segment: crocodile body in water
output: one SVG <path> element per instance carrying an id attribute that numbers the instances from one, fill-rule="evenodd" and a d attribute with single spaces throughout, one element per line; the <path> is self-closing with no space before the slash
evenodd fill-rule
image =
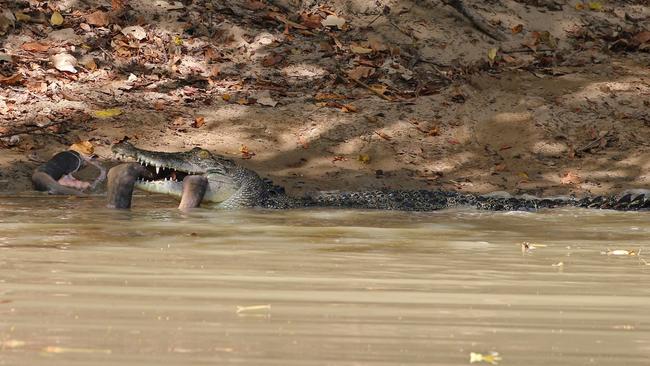
<path id="1" fill-rule="evenodd" d="M 619 196 L 577 198 L 550 198 L 516 197 L 500 194 L 480 195 L 450 191 L 424 190 L 378 190 L 351 192 L 316 192 L 300 197 L 293 197 L 286 194 L 284 189 L 261 177 L 257 173 L 238 164 L 231 160 L 200 148 L 195 148 L 186 152 L 158 152 L 139 149 L 125 141 L 112 146 L 113 153 L 120 159 L 130 159 L 138 162 L 119 165 L 109 172 L 109 206 L 119 208 L 130 208 L 133 188 L 175 196 L 181 199 L 181 208 L 191 208 L 201 205 L 218 208 L 244 208 L 255 207 L 280 209 L 314 207 L 332 207 L 358 209 L 375 209 L 417 211 L 431 211 L 456 207 L 469 207 L 494 211 L 517 210 L 533 210 L 569 206 L 589 208 L 624 210 L 650 210 L 650 191 L 632 191 Z"/>

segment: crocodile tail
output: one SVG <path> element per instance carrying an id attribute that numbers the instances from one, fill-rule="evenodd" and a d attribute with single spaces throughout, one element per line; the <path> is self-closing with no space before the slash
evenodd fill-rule
<path id="1" fill-rule="evenodd" d="M 306 199 L 311 202 L 314 206 L 359 209 L 372 209 L 391 210 L 414 211 L 430 211 L 443 209 L 449 207 L 449 198 L 458 194 L 453 192 L 418 190 L 375 190 L 371 191 L 348 192 L 332 191 L 321 191 L 312 193 L 307 195 Z"/>
<path id="2" fill-rule="evenodd" d="M 515 197 L 508 195 L 478 195 L 447 191 L 411 190 L 376 190 L 374 191 L 350 192 L 329 191 L 312 193 L 305 198 L 302 204 L 321 207 L 327 207 L 413 211 L 430 211 L 458 207 L 468 207 L 492 211 L 534 211 L 542 209 L 565 207 L 578 207 L 596 209 L 609 209 L 627 211 L 650 210 L 650 191 L 642 193 L 630 193 L 619 196 L 606 197 L 601 196 L 579 199 L 568 197 L 556 198 Z"/>
<path id="3" fill-rule="evenodd" d="M 650 191 L 643 190 L 624 193 L 622 195 L 614 196 L 605 196 L 587 197 L 582 199 L 577 202 L 578 207 L 601 209 L 607 209 L 623 211 L 645 211 L 650 210 Z"/>

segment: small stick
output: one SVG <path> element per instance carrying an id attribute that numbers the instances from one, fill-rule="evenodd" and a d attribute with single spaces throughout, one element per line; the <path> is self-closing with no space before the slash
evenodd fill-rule
<path id="1" fill-rule="evenodd" d="M 465 6 L 462 0 L 442 0 L 443 3 L 450 6 L 456 10 L 464 16 L 479 30 L 483 33 L 496 40 L 503 41 L 507 38 L 501 32 L 495 29 L 484 21 L 481 17 Z"/>
<path id="2" fill-rule="evenodd" d="M 369 86 L 361 81 L 354 78 L 348 78 L 341 74 L 338 76 L 345 80 L 351 80 L 353 81 L 360 86 L 372 92 L 383 99 L 391 102 L 395 101 L 393 99 L 385 95 L 378 91 L 373 89 Z"/>

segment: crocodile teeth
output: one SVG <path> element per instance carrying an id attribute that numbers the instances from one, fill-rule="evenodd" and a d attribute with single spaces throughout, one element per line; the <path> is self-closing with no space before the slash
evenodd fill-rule
<path id="1" fill-rule="evenodd" d="M 157 175 L 158 173 L 159 175 L 160 167 L 156 165 L 155 170 Z"/>

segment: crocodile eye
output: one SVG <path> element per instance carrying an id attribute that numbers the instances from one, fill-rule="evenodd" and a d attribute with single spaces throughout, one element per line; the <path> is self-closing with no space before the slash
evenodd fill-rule
<path id="1" fill-rule="evenodd" d="M 211 157 L 209 151 L 205 150 L 201 150 L 198 152 L 198 156 L 203 159 Z"/>

